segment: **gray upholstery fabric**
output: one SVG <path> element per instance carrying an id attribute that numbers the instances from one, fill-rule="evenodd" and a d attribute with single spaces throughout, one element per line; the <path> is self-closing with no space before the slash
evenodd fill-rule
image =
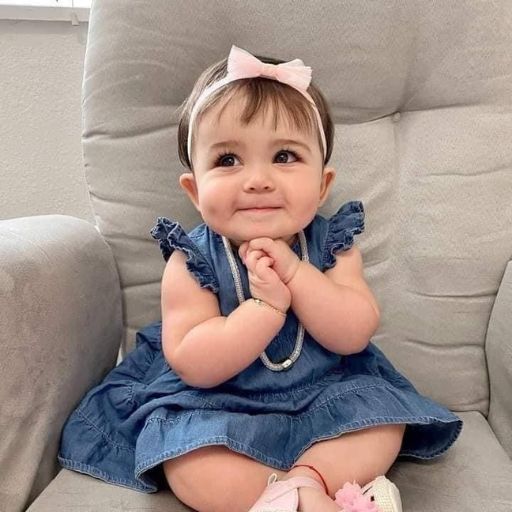
<path id="1" fill-rule="evenodd" d="M 486 346 L 487 360 L 490 382 L 490 407 L 488 419 L 498 438 L 512 459 L 512 263 L 508 263 L 494 305 L 487 333 Z"/>
<path id="2" fill-rule="evenodd" d="M 2 356 L 0 362 L 0 511 L 7 512 L 23 510 L 46 486 L 60 468 L 56 459 L 61 428 L 68 415 L 88 389 L 99 382 L 103 376 L 115 363 L 122 332 L 120 284 L 111 251 L 96 229 L 88 222 L 69 216 L 49 215 L 20 218 L 0 222 L 0 344 Z"/>
<path id="3" fill-rule="evenodd" d="M 149 232 L 159 215 L 177 219 L 189 229 L 201 220 L 176 182 L 182 170 L 177 157 L 175 111 L 204 67 L 227 55 L 232 43 L 257 54 L 289 59 L 300 58 L 313 67 L 313 77 L 330 102 L 336 126 L 335 146 L 331 163 L 339 171 L 333 193 L 321 213 L 331 215 L 345 200 L 363 200 L 366 212 L 366 232 L 357 239 L 365 263 L 365 275 L 381 306 L 382 320 L 374 341 L 421 392 L 459 412 L 467 422 L 460 441 L 443 457 L 430 463 L 398 462 L 390 474 L 402 491 L 406 511 L 511 511 L 511 437 L 512 409 L 509 396 L 511 384 L 510 270 L 502 279 L 512 254 L 512 80 L 512 2 L 475 2 L 410 0 L 295 2 L 291 0 L 247 2 L 190 0 L 186 2 L 152 1 L 94 1 L 91 13 L 83 85 L 83 141 L 85 170 L 99 229 L 111 249 L 119 272 L 123 306 L 124 351 L 132 349 L 136 330 L 160 317 L 160 283 L 164 262 Z M 35 503 L 31 510 L 183 510 L 165 493 L 148 496 L 104 484 L 89 477 L 62 471 Z M 105 286 L 105 297 L 116 297 L 119 292 L 108 270 L 106 286 L 97 260 L 93 260 L 94 274 L 83 287 Z M 84 322 L 77 339 L 104 340 L 108 327 L 103 315 L 95 333 L 88 333 Z M 69 397 L 65 380 L 61 392 L 67 400 L 54 424 L 54 436 L 78 396 Z M 96 310 L 95 296 L 86 293 L 79 322 Z M 45 373 L 56 361 L 40 357 L 36 370 Z M 13 493 L 26 488 L 17 465 Z M 9 368 L 9 379 L 28 378 L 20 367 Z M 119 315 L 117 308 L 110 327 L 115 345 Z M 10 306 L 14 319 L 22 319 L 23 304 Z M 33 304 L 43 301 L 54 288 L 49 287 L 35 296 Z M 92 369 L 86 382 L 92 383 L 105 369 Z M 55 405 L 46 404 L 42 414 L 46 422 Z M 75 232 L 69 233 L 67 245 L 76 248 Z M 53 237 L 56 228 L 50 226 L 44 236 Z M 66 303 L 61 314 L 65 320 L 70 312 Z M 9 333 L 18 332 L 18 324 L 11 323 Z M 42 436 L 43 428 L 30 431 Z"/>

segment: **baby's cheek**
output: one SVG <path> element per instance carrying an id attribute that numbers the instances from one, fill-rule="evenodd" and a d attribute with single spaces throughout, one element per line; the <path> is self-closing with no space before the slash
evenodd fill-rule
<path id="1" fill-rule="evenodd" d="M 215 201 L 203 201 L 201 205 L 201 214 L 206 223 L 215 231 L 218 233 L 222 233 L 226 226 L 226 224 L 229 219 L 227 219 L 224 210 L 219 205 L 219 200 Z"/>
<path id="2" fill-rule="evenodd" d="M 204 215 L 212 216 L 217 217 L 221 211 L 221 209 L 218 205 L 219 201 L 215 201 L 211 199 L 203 198 L 202 205 L 202 210 Z"/>

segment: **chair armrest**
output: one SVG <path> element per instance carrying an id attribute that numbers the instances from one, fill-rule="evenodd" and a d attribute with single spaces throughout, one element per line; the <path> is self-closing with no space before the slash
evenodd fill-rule
<path id="1" fill-rule="evenodd" d="M 122 336 L 122 314 L 120 282 L 111 250 L 94 225 L 78 218 L 61 215 L 45 215 L 0 221 L 0 366 L 1 370 L 0 403 L 0 491 L 3 511 L 23 511 L 58 473 L 57 453 L 63 424 L 86 391 L 97 383 L 115 363 Z"/>
<path id="2" fill-rule="evenodd" d="M 492 310 L 486 338 L 486 353 L 490 382 L 490 404 L 488 420 L 500 442 L 512 459 L 512 260 L 506 267 Z"/>

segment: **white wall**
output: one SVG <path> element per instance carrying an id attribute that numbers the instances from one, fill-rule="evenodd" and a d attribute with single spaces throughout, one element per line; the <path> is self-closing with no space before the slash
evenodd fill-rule
<path id="1" fill-rule="evenodd" d="M 52 21 L 18 21 L 0 20 L 0 219 L 57 213 L 75 216 L 94 223 L 83 171 L 81 141 L 81 87 L 88 23 L 73 26 L 70 22 Z"/>

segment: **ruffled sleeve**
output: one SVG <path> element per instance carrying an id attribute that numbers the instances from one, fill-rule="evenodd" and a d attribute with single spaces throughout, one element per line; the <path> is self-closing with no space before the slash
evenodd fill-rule
<path id="1" fill-rule="evenodd" d="M 354 239 L 354 235 L 364 232 L 364 217 L 365 217 L 363 205 L 361 201 L 351 201 L 344 204 L 328 221 L 328 227 L 323 254 L 323 264 L 324 270 L 334 266 L 336 262 L 336 253 L 342 251 L 346 251 L 353 245 Z"/>
<path id="2" fill-rule="evenodd" d="M 188 269 L 193 275 L 199 283 L 202 288 L 209 288 L 216 294 L 219 290 L 219 285 L 215 274 L 211 266 L 203 254 L 192 240 L 185 232 L 179 223 L 171 221 L 165 217 L 158 217 L 156 225 L 151 229 L 150 233 L 153 238 L 158 241 L 164 260 L 167 261 L 174 250 L 178 249 L 185 253 L 187 257 L 186 264 Z"/>

